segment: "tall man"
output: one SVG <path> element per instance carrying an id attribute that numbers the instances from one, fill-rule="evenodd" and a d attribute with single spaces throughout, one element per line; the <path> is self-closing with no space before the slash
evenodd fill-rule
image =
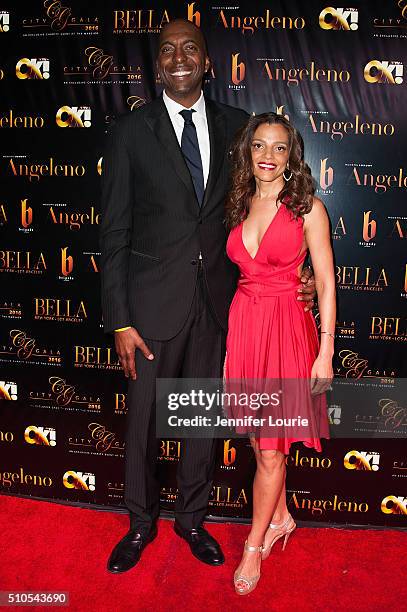
<path id="1" fill-rule="evenodd" d="M 107 568 L 114 573 L 127 571 L 137 563 L 144 548 L 157 534 L 156 522 L 159 515 L 159 488 L 155 473 L 157 446 L 155 430 L 155 385 L 157 377 L 215 378 L 221 376 L 225 347 L 228 310 L 236 286 L 236 270 L 225 254 L 224 203 L 228 177 L 227 156 L 235 132 L 248 120 L 246 112 L 203 98 L 202 79 L 210 64 L 204 39 L 199 29 L 190 22 L 176 19 L 163 28 L 160 38 L 157 66 L 164 88 L 163 95 L 118 121 L 110 134 L 105 156 L 102 201 L 101 250 L 102 301 L 105 332 L 114 332 L 116 349 L 126 376 L 129 380 L 127 402 L 125 484 L 125 503 L 130 513 L 130 530 L 112 551 Z M 225 561 L 219 544 L 202 526 L 211 489 L 216 447 L 212 439 L 184 440 L 177 476 L 179 494 L 175 509 L 175 532 L 189 543 L 192 553 L 203 562 L 218 566 Z"/>

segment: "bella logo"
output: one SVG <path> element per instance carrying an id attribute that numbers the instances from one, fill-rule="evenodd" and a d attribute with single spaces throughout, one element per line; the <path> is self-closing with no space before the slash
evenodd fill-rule
<path id="1" fill-rule="evenodd" d="M 396 235 L 401 239 L 407 238 L 407 225 L 406 223 L 404 227 L 403 225 L 403 221 L 400 217 L 400 219 L 389 217 L 389 219 L 393 219 L 393 224 L 392 229 L 388 237 L 391 238 L 395 235 Z"/>
<path id="2" fill-rule="evenodd" d="M 116 414 L 124 414 L 127 412 L 126 401 L 126 395 L 123 393 L 116 393 L 115 396 L 114 406 L 114 410 Z"/>
<path id="3" fill-rule="evenodd" d="M 114 10 L 113 14 L 114 18 L 113 33 L 120 33 L 127 32 L 131 33 L 152 32 L 159 32 L 170 20 L 167 10 L 159 13 L 156 9 L 138 9 L 136 10 Z"/>
<path id="4" fill-rule="evenodd" d="M 248 504 L 247 495 L 244 488 L 238 490 L 234 493 L 231 487 L 219 486 L 214 486 L 212 490 L 210 501 L 210 505 L 216 505 L 227 506 L 240 507 Z"/>
<path id="5" fill-rule="evenodd" d="M 76 345 L 74 348 L 75 354 L 74 363 L 75 367 L 99 368 L 121 370 L 120 362 L 113 348 L 109 347 L 81 346 Z"/>
<path id="6" fill-rule="evenodd" d="M 84 302 L 80 301 L 76 307 L 71 299 L 39 298 L 34 298 L 35 312 L 33 317 L 37 320 L 60 320 L 70 322 L 82 321 L 87 318 L 87 314 Z"/>
<path id="7" fill-rule="evenodd" d="M 375 452 L 373 453 L 368 453 L 364 451 L 360 451 L 352 450 L 347 453 L 344 458 L 344 465 L 346 469 L 353 470 L 379 471 L 380 454 Z"/>
<path id="8" fill-rule="evenodd" d="M 38 274 L 43 273 L 47 268 L 46 262 L 43 253 L 41 253 L 33 260 L 31 251 L 0 251 L 0 271 L 7 272 L 14 272 L 19 273 L 21 270 L 27 273 Z"/>
<path id="9" fill-rule="evenodd" d="M 399 85 L 403 83 L 403 79 L 404 67 L 402 63 L 397 61 L 392 62 L 381 60 L 372 60 L 365 65 L 364 72 L 364 78 L 369 83 L 394 84 Z"/>
<path id="10" fill-rule="evenodd" d="M 320 12 L 319 19 L 319 24 L 322 29 L 327 30 L 339 30 L 356 31 L 358 28 L 358 10 L 354 8 L 339 8 L 327 7 Z"/>
<path id="11" fill-rule="evenodd" d="M 26 442 L 33 445 L 56 446 L 56 430 L 53 428 L 46 428 L 32 425 L 26 428 L 24 434 L 24 438 Z"/>
<path id="12" fill-rule="evenodd" d="M 336 266 L 336 275 L 337 283 L 340 288 L 353 287 L 358 287 L 362 288 L 367 287 L 371 287 L 381 291 L 384 287 L 388 287 L 388 282 L 385 269 L 383 268 L 378 272 L 372 271 L 371 267 L 362 268 L 358 266 Z"/>
<path id="13" fill-rule="evenodd" d="M 180 457 L 181 451 L 181 445 L 180 441 L 168 440 L 161 440 L 160 447 L 159 459 L 161 460 L 174 461 L 178 461 Z"/>
<path id="14" fill-rule="evenodd" d="M 405 325 L 401 317 L 389 317 L 371 316 L 371 329 L 369 339 L 389 339 L 401 341 L 403 340 L 407 341 L 407 333 Z"/>
<path id="15" fill-rule="evenodd" d="M 340 216 L 338 220 L 338 221 L 334 227 L 332 235 L 335 240 L 340 239 L 345 236 L 347 235 L 346 226 L 345 227 L 344 217 Z"/>
<path id="16" fill-rule="evenodd" d="M 3 225 L 7 224 L 8 221 L 7 218 L 6 208 L 4 204 L 0 204 L 0 226 Z"/>
<path id="17" fill-rule="evenodd" d="M 20 79 L 49 79 L 50 74 L 49 70 L 50 68 L 50 64 L 49 59 L 45 58 L 38 58 L 40 59 L 32 58 L 30 59 L 26 58 L 22 58 L 17 62 L 16 67 L 16 76 Z"/>

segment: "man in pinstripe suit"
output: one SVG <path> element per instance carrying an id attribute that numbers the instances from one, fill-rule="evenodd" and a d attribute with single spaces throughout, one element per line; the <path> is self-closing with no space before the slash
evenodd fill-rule
<path id="1" fill-rule="evenodd" d="M 105 331 L 114 333 L 117 352 L 129 383 L 127 400 L 125 492 L 125 502 L 130 514 L 130 530 L 114 549 L 108 563 L 108 570 L 115 573 L 127 571 L 139 561 L 143 549 L 157 534 L 156 522 L 159 515 L 159 488 L 155 473 L 157 442 L 155 431 L 155 381 L 157 377 L 216 378 L 221 376 L 229 305 L 235 289 L 237 271 L 226 256 L 223 204 L 228 182 L 227 154 L 234 135 L 247 119 L 246 112 L 203 98 L 202 78 L 209 65 L 205 42 L 199 29 L 188 21 L 176 20 L 169 23 L 161 32 L 157 65 L 164 87 L 163 95 L 118 121 L 110 133 L 104 161 L 101 236 L 102 263 L 101 268 L 103 312 Z M 218 566 L 225 561 L 219 544 L 203 527 L 212 481 L 215 453 L 214 439 L 184 440 L 177 476 L 179 493 L 175 509 L 175 532 L 188 542 L 193 555 L 205 563 Z"/>

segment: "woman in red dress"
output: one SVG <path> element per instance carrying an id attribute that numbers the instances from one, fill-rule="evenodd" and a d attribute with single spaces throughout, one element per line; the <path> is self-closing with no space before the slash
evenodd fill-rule
<path id="1" fill-rule="evenodd" d="M 238 594 L 247 594 L 255 588 L 260 576 L 261 560 L 268 556 L 274 543 L 284 536 L 283 548 L 296 525 L 287 508 L 285 482 L 286 470 L 285 457 L 289 452 L 291 443 L 300 441 L 306 446 L 321 451 L 320 437 L 330 438 L 324 391 L 329 387 L 333 376 L 332 363 L 336 314 L 334 269 L 328 217 L 322 202 L 314 196 L 313 182 L 309 168 L 302 159 L 302 140 L 298 133 L 284 117 L 271 113 L 251 117 L 239 134 L 232 151 L 232 187 L 227 200 L 226 221 L 230 232 L 227 244 L 227 255 L 241 269 L 238 287 L 230 308 L 226 358 L 224 372 L 226 386 L 232 389 L 234 384 L 250 386 L 249 381 L 259 392 L 259 381 L 263 381 L 262 389 L 290 388 L 274 413 L 279 417 L 301 416 L 302 420 L 291 426 L 288 418 L 283 420 L 276 438 L 270 427 L 257 428 L 247 427 L 258 464 L 253 486 L 253 517 L 251 530 L 245 543 L 243 556 L 234 578 L 235 589 Z M 297 297 L 302 266 L 308 250 L 313 263 L 321 323 L 320 342 L 312 313 L 304 309 Z M 241 411 L 230 407 L 229 415 L 242 416 Z"/>

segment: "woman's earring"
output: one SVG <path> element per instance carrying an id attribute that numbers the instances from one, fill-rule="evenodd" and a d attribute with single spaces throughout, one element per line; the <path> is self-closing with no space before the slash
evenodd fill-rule
<path id="1" fill-rule="evenodd" d="M 292 171 L 290 171 L 290 174 L 287 178 L 285 174 L 286 170 L 290 170 L 289 169 L 288 163 L 287 166 L 283 173 L 283 177 L 286 182 L 290 181 L 293 175 Z"/>

